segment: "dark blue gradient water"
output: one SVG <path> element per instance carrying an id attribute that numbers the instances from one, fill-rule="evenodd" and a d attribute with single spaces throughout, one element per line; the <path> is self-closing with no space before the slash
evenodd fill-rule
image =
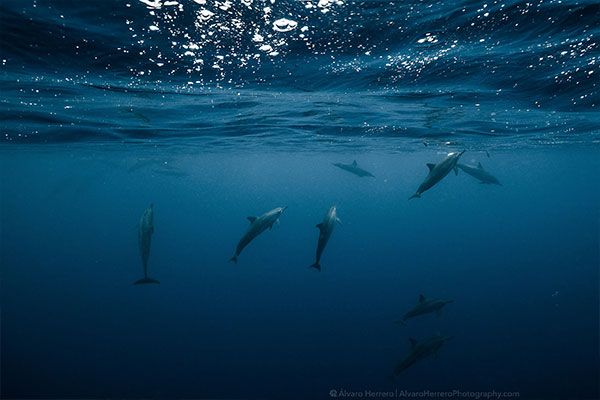
<path id="1" fill-rule="evenodd" d="M 493 391 L 511 399 L 598 399 L 600 246 L 599 65 L 600 3 L 585 1 L 488 2 L 268 1 L 36 1 L 25 3 L 13 0 L 0 2 L 0 137 L 1 398 L 230 398 L 309 399 L 358 397 L 441 398 L 433 392 L 454 392 L 453 398 L 476 398 Z M 407 201 L 428 173 L 425 164 L 440 162 L 449 151 L 466 150 L 461 162 L 482 166 L 503 184 L 485 186 L 463 172 L 450 174 L 419 199 Z M 280 206 L 288 206 L 279 224 L 250 243 L 235 265 L 227 262 L 248 224 L 246 218 Z M 148 205 L 154 203 L 154 225 L 149 270 L 161 285 L 133 286 L 143 275 L 137 240 L 137 222 Z M 392 370 L 410 350 L 409 338 L 425 339 L 439 333 L 452 337 L 436 356 L 423 359 L 391 381 Z M 337 226 L 322 258 L 323 272 L 312 270 L 320 220 L 334 203 L 343 224 Z M 419 295 L 455 299 L 442 312 L 409 320 L 405 326 L 393 323 L 416 303 Z M 376 178 L 360 178 L 331 165 L 356 161 Z"/>

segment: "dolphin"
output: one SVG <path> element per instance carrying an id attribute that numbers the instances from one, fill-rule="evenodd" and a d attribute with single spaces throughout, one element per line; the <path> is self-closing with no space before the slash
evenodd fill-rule
<path id="1" fill-rule="evenodd" d="M 465 151 L 459 152 L 461 153 L 455 152 L 449 153 L 444 160 L 437 164 L 430 163 L 426 164 L 429 169 L 429 173 L 425 179 L 421 184 L 414 195 L 409 198 L 409 200 L 415 198 L 420 198 L 422 193 L 426 191 L 442 180 L 453 168 L 456 174 L 458 174 L 457 163 L 460 157 Z"/>
<path id="2" fill-rule="evenodd" d="M 333 163 L 333 165 L 339 168 L 361 177 L 374 177 L 374 175 L 367 171 L 359 167 L 358 168 L 357 162 L 355 159 L 351 164 L 335 163 Z"/>
<path id="3" fill-rule="evenodd" d="M 501 185 L 497 178 L 490 174 L 490 173 L 483 169 L 482 164 L 479 162 L 477 166 L 472 166 L 459 163 L 458 162 L 457 167 L 466 173 L 472 176 L 478 180 L 483 184 L 494 184 Z"/>
<path id="4" fill-rule="evenodd" d="M 133 284 L 149 284 L 151 283 L 158 284 L 159 281 L 148 277 L 148 262 L 151 243 L 151 238 L 154 231 L 153 218 L 153 204 L 151 204 L 144 212 L 140 220 L 138 228 L 138 238 L 140 253 L 142 259 L 144 272 L 144 278 L 138 280 Z"/>
<path id="5" fill-rule="evenodd" d="M 246 217 L 250 222 L 250 226 L 237 245 L 234 255 L 228 260 L 236 263 L 239 255 L 242 251 L 250 242 L 267 229 L 271 229 L 274 224 L 279 221 L 280 217 L 287 207 L 279 207 L 267 212 L 259 217 L 253 216 Z"/>
<path id="6" fill-rule="evenodd" d="M 405 324 L 405 321 L 411 318 L 421 315 L 428 314 L 434 312 L 439 316 L 441 314 L 441 310 L 445 305 L 453 302 L 453 300 L 427 299 L 422 293 L 419 297 L 419 300 L 417 304 L 414 308 L 407 312 L 401 320 L 395 321 L 398 323 Z"/>
<path id="7" fill-rule="evenodd" d="M 418 361 L 431 355 L 437 356 L 438 351 L 444 343 L 452 338 L 452 337 L 443 336 L 439 334 L 420 342 L 410 337 L 411 349 L 408 355 L 401 361 L 398 364 L 394 370 L 394 376 L 398 375 Z"/>
<path id="8" fill-rule="evenodd" d="M 329 239 L 333 232 L 336 222 L 341 224 L 341 220 L 337 216 L 337 210 L 335 205 L 329 209 L 322 222 L 316 225 L 320 232 L 319 235 L 317 248 L 316 253 L 316 262 L 309 267 L 315 268 L 319 271 L 321 271 L 320 259 Z"/>

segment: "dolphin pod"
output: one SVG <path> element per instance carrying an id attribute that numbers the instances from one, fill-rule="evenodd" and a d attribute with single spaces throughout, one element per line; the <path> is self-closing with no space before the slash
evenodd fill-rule
<path id="1" fill-rule="evenodd" d="M 410 310 L 405 314 L 401 320 L 395 321 L 401 324 L 405 324 L 406 320 L 413 318 L 417 316 L 423 315 L 435 312 L 439 316 L 443 307 L 447 304 L 452 303 L 454 300 L 429 299 L 421 294 L 418 301 L 417 305 Z"/>
<path id="2" fill-rule="evenodd" d="M 437 164 L 428 163 L 429 173 L 411 198 L 420 198 L 423 193 L 437 184 L 453 170 L 457 174 L 459 169 L 479 180 L 481 183 L 500 184 L 498 180 L 488 172 L 484 170 L 480 163 L 476 167 L 457 163 L 465 151 L 449 153 L 442 161 Z M 230 260 L 237 264 L 238 258 L 244 249 L 257 237 L 278 222 L 287 207 L 277 207 L 257 217 L 253 216 L 247 217 L 250 225 L 237 244 L 235 251 Z M 398 375 L 418 361 L 431 355 L 436 355 L 443 344 L 451 338 L 439 334 L 420 342 L 411 338 L 411 349 L 405 358 L 398 363 L 394 370 L 394 376 Z M 154 231 L 153 214 L 153 207 L 151 203 L 141 217 L 138 228 L 139 249 L 143 264 L 144 278 L 137 280 L 135 284 L 157 284 L 160 282 L 148 276 L 148 262 L 152 236 Z M 342 223 L 337 215 L 337 206 L 330 207 L 322 221 L 316 226 L 319 230 L 315 261 L 311 266 L 321 272 L 321 258 L 334 230 L 336 223 Z M 418 303 L 403 316 L 397 323 L 405 324 L 407 320 L 418 316 L 433 313 L 439 314 L 444 306 L 454 300 L 429 299 L 420 294 Z M 359 167 L 356 161 L 350 164 L 334 163 L 335 166 L 360 177 L 375 177 L 371 173 Z"/>
<path id="3" fill-rule="evenodd" d="M 458 168 L 478 180 L 483 184 L 494 184 L 501 185 L 497 178 L 492 175 L 487 171 L 483 167 L 480 161 L 477 166 L 472 166 L 459 163 L 457 165 Z"/>
<path id="4" fill-rule="evenodd" d="M 274 224 L 278 222 L 280 217 L 287 207 L 278 207 L 273 209 L 258 217 L 252 216 L 247 217 L 250 223 L 250 226 L 240 240 L 237 246 L 234 255 L 229 259 L 236 264 L 240 254 L 248 244 L 267 229 L 271 229 Z"/>
<path id="5" fill-rule="evenodd" d="M 401 361 L 397 365 L 394 370 L 394 375 L 397 376 L 420 360 L 432 355 L 436 356 L 439 350 L 445 342 L 451 339 L 452 337 L 443 336 L 439 334 L 436 335 L 420 342 L 410 337 L 411 348 L 407 356 Z"/>
<path id="6" fill-rule="evenodd" d="M 374 175 L 367 171 L 359 167 L 356 160 L 354 160 L 351 164 L 335 163 L 333 163 L 333 165 L 341 169 L 351 173 L 360 177 L 374 177 Z"/>
<path id="7" fill-rule="evenodd" d="M 337 211 L 336 206 L 332 206 L 328 211 L 324 218 L 322 222 L 316 225 L 319 230 L 319 235 L 316 253 L 316 259 L 315 263 L 310 266 L 311 267 L 321 271 L 320 260 L 323 252 L 333 232 L 336 223 L 341 223 L 340 219 L 337 216 Z"/>
<path id="8" fill-rule="evenodd" d="M 420 198 L 423 193 L 432 188 L 436 184 L 440 182 L 443 178 L 447 176 L 450 171 L 454 169 L 456 175 L 458 174 L 457 163 L 460 157 L 465 151 L 459 152 L 460 153 L 455 152 L 449 153 L 444 160 L 437 164 L 430 163 L 426 164 L 429 169 L 429 173 L 425 179 L 418 188 L 415 194 L 408 199 Z"/>
<path id="9" fill-rule="evenodd" d="M 154 231 L 153 216 L 153 204 L 151 204 L 144 212 L 140 220 L 138 228 L 138 241 L 140 253 L 142 259 L 144 275 L 144 278 L 138 280 L 133 284 L 158 284 L 159 281 L 148 277 L 148 262 L 151 243 L 151 238 Z"/>

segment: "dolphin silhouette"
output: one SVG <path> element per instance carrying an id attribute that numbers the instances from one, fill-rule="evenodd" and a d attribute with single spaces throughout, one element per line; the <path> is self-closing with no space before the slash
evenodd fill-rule
<path id="1" fill-rule="evenodd" d="M 357 162 L 355 159 L 351 164 L 335 163 L 333 163 L 333 165 L 341 169 L 349 172 L 360 177 L 374 177 L 374 175 L 367 171 L 359 167 L 358 168 Z"/>
<path id="2" fill-rule="evenodd" d="M 490 174 L 488 171 L 484 170 L 482 164 L 479 162 L 477 166 L 472 166 L 459 163 L 457 165 L 458 168 L 478 180 L 483 184 L 494 184 L 501 185 L 497 178 Z"/>
<path id="3" fill-rule="evenodd" d="M 405 324 L 405 321 L 409 319 L 417 316 L 431 313 L 435 312 L 439 315 L 441 314 L 441 310 L 445 305 L 453 302 L 453 300 L 427 299 L 424 295 L 420 294 L 418 304 L 407 312 L 401 320 L 395 321 L 398 323 Z"/>
<path id="4" fill-rule="evenodd" d="M 274 224 L 278 221 L 280 217 L 287 207 L 278 207 L 267 212 L 259 217 L 253 216 L 246 217 L 250 223 L 249 228 L 239 241 L 234 254 L 229 261 L 236 263 L 240 254 L 245 247 L 254 239 L 267 229 L 271 229 Z"/>
<path id="5" fill-rule="evenodd" d="M 138 228 L 138 242 L 143 265 L 144 274 L 144 278 L 138 280 L 133 284 L 158 284 L 159 281 L 148 277 L 148 264 L 151 242 L 151 238 L 154 231 L 153 218 L 153 204 L 150 205 L 144 212 L 140 220 Z"/>
<path id="6" fill-rule="evenodd" d="M 420 198 L 422 193 L 428 190 L 447 176 L 450 171 L 454 169 L 456 175 L 458 172 L 456 165 L 460 157 L 465 151 L 459 152 L 461 153 L 453 152 L 448 154 L 444 160 L 437 164 L 430 163 L 426 164 L 429 169 L 429 173 L 425 179 L 421 184 L 414 195 L 409 198 L 409 200 L 415 198 Z"/>
<path id="7" fill-rule="evenodd" d="M 311 267 L 321 271 L 320 260 L 323 252 L 332 234 L 335 227 L 335 223 L 341 223 L 340 219 L 337 216 L 337 210 L 335 205 L 329 209 L 322 222 L 316 225 L 320 232 L 319 235 L 316 253 L 316 259 L 315 263 L 310 266 Z"/>
<path id="8" fill-rule="evenodd" d="M 420 342 L 410 337 L 411 348 L 408 355 L 401 361 L 398 364 L 394 370 L 394 375 L 396 376 L 420 360 L 429 356 L 433 355 L 437 356 L 438 351 L 444 343 L 453 337 L 447 337 L 439 334 Z"/>

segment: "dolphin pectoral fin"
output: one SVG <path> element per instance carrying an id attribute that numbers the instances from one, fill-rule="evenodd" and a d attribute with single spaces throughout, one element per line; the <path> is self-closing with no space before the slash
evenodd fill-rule
<path id="1" fill-rule="evenodd" d="M 439 309 L 437 310 L 436 311 L 436 316 L 439 317 L 442 315 L 442 311 L 443 310 Z"/>
<path id="2" fill-rule="evenodd" d="M 429 171 L 431 171 L 435 168 L 436 164 L 432 163 L 428 163 L 426 164 L 429 169 Z"/>
<path id="3" fill-rule="evenodd" d="M 279 227 L 280 225 L 280 221 L 278 218 L 277 221 L 276 219 L 274 223 L 273 221 L 273 225 L 272 223 L 269 229 L 272 229 L 273 227 L 274 226 Z"/>
<path id="4" fill-rule="evenodd" d="M 309 266 L 309 268 L 314 268 L 320 272 L 321 272 L 321 267 L 320 263 L 316 262 L 318 263 L 315 263 Z"/>
<path id="5" fill-rule="evenodd" d="M 357 166 L 357 162 L 355 159 L 352 164 L 353 167 L 356 167 Z"/>
<path id="6" fill-rule="evenodd" d="M 144 284 L 158 284 L 161 283 L 157 280 L 150 278 L 143 278 L 134 282 L 135 285 Z"/>
<path id="7" fill-rule="evenodd" d="M 248 216 L 247 218 L 251 224 L 252 223 L 255 221 L 256 221 L 257 217 L 255 216 Z"/>
<path id="8" fill-rule="evenodd" d="M 453 168 L 456 176 L 458 175 L 458 169 L 456 166 Z"/>
<path id="9" fill-rule="evenodd" d="M 397 324 L 405 326 L 406 324 L 406 322 L 402 319 L 394 321 L 395 324 Z"/>
<path id="10" fill-rule="evenodd" d="M 425 302 L 426 298 L 423 294 L 420 294 L 419 297 L 419 301 L 420 303 Z"/>
<path id="11" fill-rule="evenodd" d="M 340 218 L 336 218 L 336 222 L 341 225 L 343 225 L 341 219 Z"/>
<path id="12" fill-rule="evenodd" d="M 411 342 L 411 347 L 414 348 L 417 346 L 418 342 L 417 340 L 413 338 L 409 338 L 410 344 Z"/>
<path id="13" fill-rule="evenodd" d="M 409 200 L 416 198 L 421 198 L 420 194 L 416 193 L 410 197 L 409 197 L 408 201 Z"/>
<path id="14" fill-rule="evenodd" d="M 320 231 L 323 227 L 323 225 L 324 224 L 320 223 L 315 226 L 315 227 L 319 229 Z"/>
<path id="15" fill-rule="evenodd" d="M 478 162 L 478 169 L 484 170 L 483 169 L 481 162 Z"/>

